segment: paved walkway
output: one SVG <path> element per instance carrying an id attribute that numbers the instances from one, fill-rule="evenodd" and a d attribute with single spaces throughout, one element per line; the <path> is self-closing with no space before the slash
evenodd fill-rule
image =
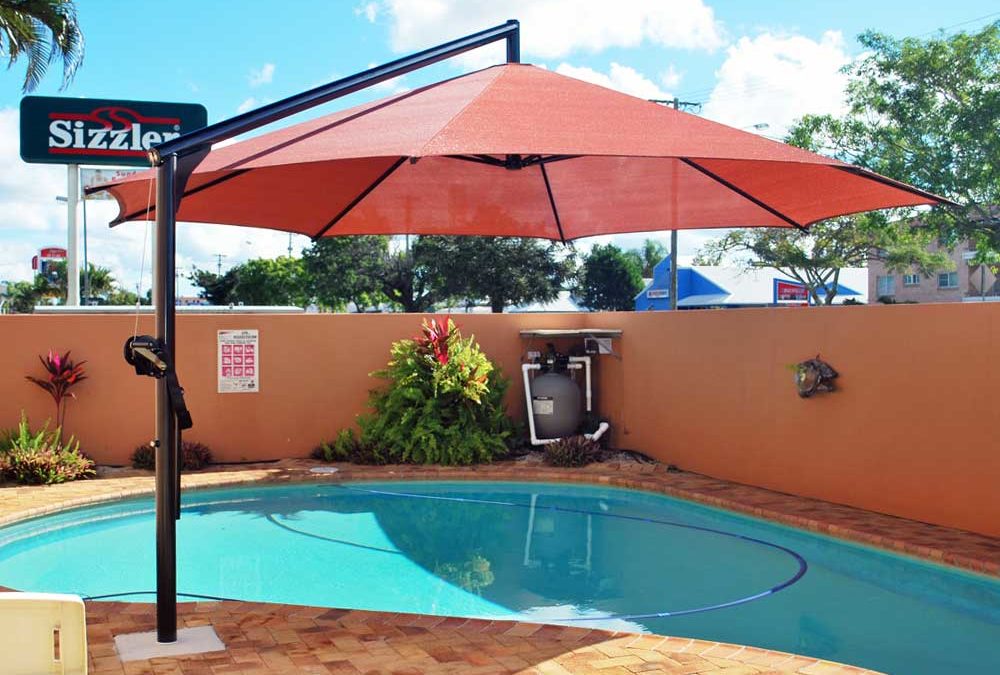
<path id="1" fill-rule="evenodd" d="M 626 674 L 637 673 L 801 673 L 814 675 L 870 671 L 773 651 L 680 638 L 629 634 L 534 624 L 353 611 L 253 603 L 181 603 L 180 615 L 182 626 L 213 625 L 228 648 L 226 652 L 121 664 L 114 651 L 113 635 L 153 629 L 154 615 L 152 604 L 88 603 L 88 628 L 92 674 L 177 673 L 204 675 L 219 673 L 578 673 Z M 660 492 L 775 520 L 1000 576 L 1000 540 L 685 473 L 667 473 L 662 465 L 602 464 L 575 471 L 514 462 L 468 468 L 343 466 L 335 475 L 310 474 L 314 461 L 286 460 L 276 464 L 221 468 L 184 476 L 187 489 L 257 482 L 436 479 L 534 480 L 596 483 Z M 152 493 L 153 483 L 149 472 L 124 471 L 112 477 L 48 487 L 8 487 L 0 489 L 0 525 L 73 506 Z"/>

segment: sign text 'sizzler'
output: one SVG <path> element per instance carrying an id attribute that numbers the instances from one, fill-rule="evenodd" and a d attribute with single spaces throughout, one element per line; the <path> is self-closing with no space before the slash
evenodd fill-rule
<path id="1" fill-rule="evenodd" d="M 160 117 L 146 117 L 126 107 L 106 107 L 96 109 L 87 115 L 50 113 L 48 145 L 52 154 L 89 154 L 93 152 L 129 157 L 144 156 L 149 147 L 180 136 L 180 118 Z M 152 130 L 150 126 L 161 130 Z M 143 124 L 147 125 L 144 131 Z"/>
<path id="2" fill-rule="evenodd" d="M 21 156 L 26 162 L 134 165 L 148 166 L 147 152 L 152 147 L 204 126 L 208 120 L 204 106 L 191 104 L 115 100 L 28 96 L 21 101 Z"/>

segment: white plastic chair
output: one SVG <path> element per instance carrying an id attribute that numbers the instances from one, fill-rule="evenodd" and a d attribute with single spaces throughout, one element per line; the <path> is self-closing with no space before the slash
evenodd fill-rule
<path id="1" fill-rule="evenodd" d="M 87 642 L 84 604 L 80 597 L 73 595 L 38 593 L 0 592 L 0 669 L 6 675 L 87 675 Z"/>

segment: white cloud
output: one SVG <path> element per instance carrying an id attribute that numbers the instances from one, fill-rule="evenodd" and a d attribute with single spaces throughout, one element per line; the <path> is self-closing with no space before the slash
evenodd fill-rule
<path id="1" fill-rule="evenodd" d="M 255 87 L 272 83 L 276 66 L 272 63 L 266 63 L 259 69 L 251 69 L 248 77 L 248 81 L 251 87 Z"/>
<path id="2" fill-rule="evenodd" d="M 410 87 L 406 85 L 404 81 L 405 75 L 401 75 L 384 81 L 371 86 L 371 90 L 382 93 L 387 92 L 391 94 L 403 93 L 410 91 Z M 371 62 L 367 65 L 369 69 L 373 68 L 380 64 Z"/>
<path id="3" fill-rule="evenodd" d="M 256 107 L 258 107 L 259 103 L 255 97 L 249 97 L 239 104 L 236 109 L 238 113 L 243 113 L 248 111 Z"/>
<path id="4" fill-rule="evenodd" d="M 379 7 L 377 2 L 367 2 L 355 8 L 355 15 L 359 16 L 363 16 L 371 23 L 375 22 L 379 13 Z"/>
<path id="5" fill-rule="evenodd" d="M 14 281 L 32 279 L 31 258 L 42 246 L 67 246 L 67 206 L 56 201 L 54 197 L 66 194 L 67 179 L 64 165 L 26 164 L 19 158 L 19 112 L 15 109 L 0 109 L 0 280 Z M 193 294 L 194 290 L 186 278 L 193 266 L 215 270 L 215 253 L 224 253 L 223 270 L 251 258 L 286 255 L 289 242 L 289 234 L 278 231 L 196 223 L 180 223 L 178 229 L 178 252 L 179 290 L 181 294 Z M 146 236 L 148 224 L 134 221 L 109 229 L 108 224 L 118 213 L 116 202 L 104 200 L 87 201 L 88 237 L 88 258 L 93 265 L 110 268 L 115 279 L 125 288 L 134 289 L 139 280 L 142 266 L 142 291 L 149 289 L 151 277 L 150 242 Z M 298 254 L 309 242 L 307 237 L 293 235 L 293 253 Z M 147 248 L 143 264 L 143 243 Z M 82 210 L 80 224 L 82 238 Z"/>
<path id="6" fill-rule="evenodd" d="M 763 33 L 753 38 L 743 37 L 727 49 L 727 58 L 716 74 L 718 81 L 703 109 L 705 117 L 738 127 L 748 127 L 762 122 L 768 125 L 767 135 L 782 137 L 794 121 L 806 114 L 840 114 L 845 111 L 844 94 L 847 77 L 839 70 L 850 61 L 842 34 L 837 31 L 827 31 L 818 42 L 802 36 L 781 36 L 770 33 Z"/>
<path id="7" fill-rule="evenodd" d="M 682 79 L 683 74 L 677 71 L 674 65 L 670 64 L 667 69 L 660 76 L 660 82 L 669 89 L 673 89 L 677 87 Z"/>
<path id="8" fill-rule="evenodd" d="M 602 73 L 587 67 L 581 67 L 573 66 L 567 63 L 560 63 L 555 72 L 646 99 L 661 99 L 670 98 L 670 94 L 662 90 L 653 82 L 631 67 L 612 62 L 608 74 Z"/>
<path id="9" fill-rule="evenodd" d="M 636 47 L 644 43 L 676 48 L 713 50 L 724 45 L 723 30 L 712 9 L 701 0 L 617 0 L 613 3 L 606 0 L 384 0 L 379 10 L 390 18 L 392 48 L 400 53 L 421 49 L 515 18 L 520 21 L 522 51 L 525 58 L 559 59 L 578 51 L 595 52 L 612 47 Z M 475 50 L 458 58 L 467 66 L 479 67 L 502 61 L 504 53 L 502 43 Z"/>

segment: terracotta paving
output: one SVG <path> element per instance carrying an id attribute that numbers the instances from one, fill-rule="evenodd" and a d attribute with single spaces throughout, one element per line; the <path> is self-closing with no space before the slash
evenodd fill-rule
<path id="1" fill-rule="evenodd" d="M 143 673 L 173 673 L 189 675 L 241 674 L 344 673 L 411 675 L 515 673 L 545 675 L 632 675 L 640 673 L 749 675 L 759 673 L 800 673 L 804 675 L 843 675 L 873 672 L 862 669 L 774 651 L 681 638 L 619 633 L 549 625 L 234 602 L 180 604 L 179 618 L 182 628 L 212 624 L 228 651 L 176 658 L 160 658 L 121 664 L 114 650 L 113 635 L 154 629 L 152 605 L 115 603 L 89 603 L 87 608 L 91 674 L 96 675 L 129 675 Z"/>
<path id="2" fill-rule="evenodd" d="M 509 622 L 365 612 L 254 603 L 181 603 L 180 612 L 182 626 L 213 625 L 228 648 L 226 652 L 121 664 L 114 651 L 113 635 L 153 629 L 153 605 L 93 602 L 87 604 L 91 668 L 93 673 L 394 673 L 403 674 L 468 673 L 727 673 L 731 675 L 758 673 L 865 673 L 862 669 L 760 649 L 678 638 Z M 341 465 L 337 474 L 311 474 L 315 461 L 285 460 L 279 463 L 218 468 L 184 476 L 185 489 L 262 482 L 373 480 L 523 480 L 594 483 L 664 493 L 994 575 L 1000 576 L 1000 539 L 907 520 L 682 472 L 667 472 L 662 465 L 604 463 L 573 471 L 517 462 L 465 468 L 397 466 L 371 467 Z M 152 493 L 154 481 L 148 472 L 124 471 L 112 477 L 48 487 L 7 487 L 0 489 L 0 525 L 79 505 Z"/>

